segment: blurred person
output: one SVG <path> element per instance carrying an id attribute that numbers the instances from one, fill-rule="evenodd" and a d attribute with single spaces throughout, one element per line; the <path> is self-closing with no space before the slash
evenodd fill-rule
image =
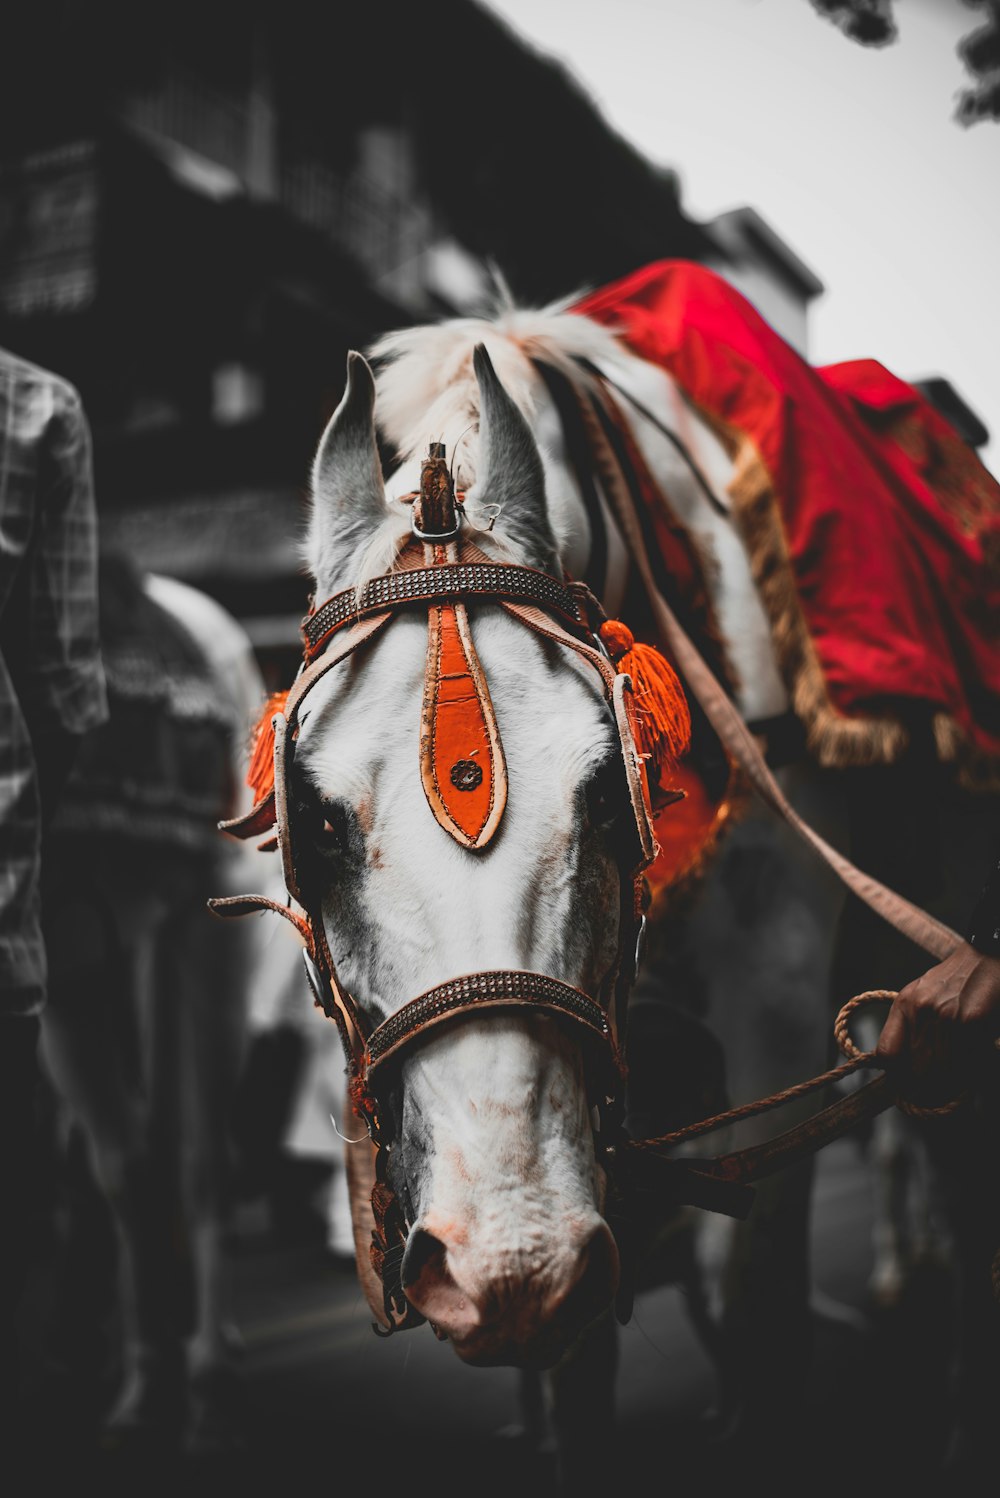
<path id="1" fill-rule="evenodd" d="M 144 572 L 132 559 L 104 545 L 100 557 L 100 634 L 110 711 L 107 723 L 89 737 L 69 776 L 50 832 L 54 859 L 43 911 L 49 952 L 49 993 L 42 1025 L 41 1056 L 50 1082 L 56 1154 L 63 1162 L 64 1205 L 52 1257 L 55 1313 L 43 1349 L 42 1382 L 28 1409 L 44 1425 L 53 1402 L 72 1409 L 87 1447 L 95 1437 L 116 1449 L 152 1439 L 199 1449 L 239 1444 L 242 1420 L 227 1240 L 236 1194 L 236 1152 L 230 1113 L 246 1050 L 248 993 L 265 932 L 259 923 L 218 922 L 206 906 L 210 898 L 243 892 L 254 851 L 222 834 L 218 822 L 248 807 L 243 781 L 250 729 L 266 694 L 250 639 L 217 600 L 177 579 Z"/>
<path id="2" fill-rule="evenodd" d="M 98 629 L 97 536 L 90 429 L 77 390 L 63 378 L 0 348 L 0 824 L 0 1197 L 4 1218 L 0 1250 L 0 1409 L 11 1412 L 21 1373 L 17 1315 L 29 1263 L 32 1189 L 30 1140 L 34 1121 L 40 1017 L 47 1000 L 48 972 L 42 926 L 42 877 L 48 827 L 81 742 L 107 718 L 108 708 Z"/>

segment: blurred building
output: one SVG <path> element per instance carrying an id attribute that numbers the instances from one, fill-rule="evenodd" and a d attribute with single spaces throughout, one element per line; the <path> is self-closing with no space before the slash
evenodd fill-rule
<path id="1" fill-rule="evenodd" d="M 751 208 L 698 224 L 684 211 L 675 174 L 652 166 L 611 130 L 581 88 L 560 65 L 527 49 L 488 9 L 469 0 L 428 0 L 417 6 L 312 7 L 301 0 L 179 0 L 153 9 L 112 0 L 34 0 L 8 32 L 0 73 L 0 342 L 63 373 L 79 386 L 92 419 L 102 534 L 142 563 L 206 588 L 245 623 L 273 683 L 286 683 L 298 649 L 297 624 L 309 601 L 299 551 L 307 470 L 322 425 L 341 395 L 346 351 L 393 327 L 484 308 L 493 261 L 517 297 L 535 303 L 601 284 L 652 260 L 672 256 L 701 260 L 730 276 L 782 333 L 805 353 L 808 306 L 823 286 Z"/>
<path id="2" fill-rule="evenodd" d="M 824 290 L 823 283 L 753 208 L 742 207 L 718 215 L 705 226 L 717 249 L 705 259 L 740 290 L 770 324 L 805 358 L 809 354 L 808 315 L 811 304 Z"/>

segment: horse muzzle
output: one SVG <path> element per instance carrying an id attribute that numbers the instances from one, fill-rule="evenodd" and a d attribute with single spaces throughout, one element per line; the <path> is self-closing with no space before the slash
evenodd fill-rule
<path id="1" fill-rule="evenodd" d="M 588 1325 L 612 1305 L 620 1278 L 619 1256 L 613 1235 L 604 1220 L 595 1216 L 575 1243 L 565 1242 L 556 1254 L 547 1254 L 541 1246 L 514 1255 L 510 1253 L 475 1262 L 458 1229 L 452 1248 L 418 1223 L 410 1233 L 402 1264 L 402 1286 L 408 1302 L 432 1324 L 438 1336 L 449 1341 L 462 1361 L 473 1366 L 509 1366 L 541 1370 L 554 1365 Z"/>

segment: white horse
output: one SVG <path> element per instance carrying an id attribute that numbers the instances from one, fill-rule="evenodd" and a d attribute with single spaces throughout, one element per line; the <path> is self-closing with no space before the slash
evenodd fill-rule
<path id="1" fill-rule="evenodd" d="M 217 822 L 248 804 L 245 777 L 250 731 L 266 695 L 250 642 L 236 621 L 209 596 L 172 578 L 139 574 L 119 557 L 101 559 L 102 636 L 112 710 L 107 726 L 86 743 L 51 834 L 48 903 L 51 998 L 43 1019 L 43 1054 L 63 1137 L 82 1141 L 86 1172 L 107 1207 L 116 1277 L 109 1291 L 98 1272 L 99 1251 L 77 1223 L 63 1253 L 66 1276 L 55 1330 L 95 1421 L 121 1442 L 142 1438 L 207 1446 L 240 1438 L 234 1378 L 238 1345 L 229 1297 L 226 1236 L 235 1199 L 231 1108 L 246 1049 L 250 983 L 262 935 L 252 922 L 238 930 L 221 927 L 205 909 L 209 896 L 243 885 L 249 851 L 220 836 Z M 108 1353 L 93 1361 L 101 1334 Z"/>
<path id="2" fill-rule="evenodd" d="M 393 1034 L 390 1020 L 417 994 L 436 993 L 460 975 L 529 970 L 592 996 L 603 988 L 623 935 L 618 850 L 628 801 L 606 787 L 621 754 L 599 675 L 535 634 L 502 606 L 463 596 L 505 759 L 506 809 L 487 845 L 471 848 L 449 832 L 419 771 L 428 727 L 428 608 L 401 608 L 296 698 L 297 723 L 277 726 L 287 781 L 276 809 L 284 853 L 300 876 L 313 935 L 335 975 L 330 1013 L 355 1013 L 363 1033 Z M 607 614 L 629 620 L 634 600 L 626 547 L 600 482 L 587 494 L 553 395 L 552 370 L 578 381 L 583 364 L 628 393 L 631 434 L 686 532 L 696 543 L 733 672 L 737 707 L 749 723 L 781 719 L 791 704 L 728 495 L 734 468 L 721 443 L 662 370 L 633 356 L 611 332 L 557 307 L 407 330 L 384 337 L 369 353 L 380 368 L 375 388 L 363 358 L 350 356 L 346 391 L 316 454 L 307 556 L 318 606 L 338 593 L 355 600 L 405 559 L 429 444 L 442 444 L 463 500 L 457 553 L 589 581 Z M 426 1318 L 464 1361 L 554 1370 L 559 1422 L 573 1380 L 571 1351 L 586 1334 L 602 1340 L 622 1273 L 618 1246 L 607 1222 L 606 1156 L 595 1152 L 593 1101 L 577 1033 L 531 1007 L 472 1005 L 457 1019 L 403 1035 L 397 1058 L 361 1111 L 378 1125 L 379 1153 L 349 1148 L 359 1273 L 382 1326 Z M 810 847 L 761 803 L 747 797 L 692 898 L 663 912 L 635 996 L 637 1018 L 648 1000 L 665 999 L 722 1045 L 729 1101 L 742 1104 L 820 1073 L 832 1059 L 831 977 L 844 890 Z M 717 1272 L 722 1400 L 750 1421 L 795 1421 L 812 1337 L 809 1238 L 812 1161 L 763 1181 L 746 1222 L 705 1214 L 700 1254 Z M 847 787 L 803 757 L 778 771 L 789 801 L 834 848 L 848 846 Z M 373 1265 L 370 1255 L 372 1185 L 396 1215 Z M 749 1144 L 775 1131 L 770 1118 L 743 1123 L 730 1143 Z M 374 420 L 400 463 L 383 481 Z M 589 1392 L 609 1429 L 609 1382 Z M 813 1098 L 784 1112 L 785 1124 L 816 1106 Z"/>
<path id="3" fill-rule="evenodd" d="M 487 851 L 466 852 L 431 822 L 415 766 L 426 655 L 424 619 L 401 616 L 352 669 L 330 672 L 314 689 L 297 730 L 294 795 L 302 800 L 308 833 L 298 844 L 321 884 L 324 933 L 343 985 L 373 1019 L 385 1019 L 413 994 L 484 967 L 540 971 L 592 993 L 614 958 L 619 876 L 588 810 L 616 753 L 599 686 L 497 609 L 478 605 L 475 640 L 500 720 L 511 790 L 501 836 Z M 604 1192 L 577 1046 L 547 1019 L 502 1011 L 431 1034 L 403 1063 L 398 1147 L 410 1220 L 401 1278 L 407 1299 L 467 1361 L 550 1366 L 613 1296 L 619 1279 L 617 1247 L 600 1213 Z M 379 412 L 388 437 L 414 453 L 383 488 L 371 422 L 371 390 L 363 361 L 351 359 L 347 392 L 317 455 L 308 557 L 319 601 L 380 574 L 409 535 L 410 509 L 399 501 L 419 487 L 419 466 L 429 433 L 452 453 L 469 533 L 487 555 L 577 577 L 586 571 L 589 520 L 559 453 L 557 422 L 524 348 L 529 326 L 523 319 L 509 331 L 484 324 L 427 330 L 400 339 L 380 385 Z M 821 980 L 830 956 L 813 891 L 791 874 L 775 898 L 794 893 L 808 928 L 792 956 L 799 1011 L 781 994 L 796 1033 L 782 1041 L 776 1061 L 755 1045 L 743 1054 L 771 1064 L 737 1081 L 753 1097 L 823 1068 L 830 1027 Z M 660 378 L 631 366 L 608 335 L 574 317 L 540 317 L 530 337 L 555 362 L 568 352 L 608 358 L 635 377 Z M 781 702 L 759 607 L 757 629 L 737 636 L 746 655 L 754 715 L 776 712 Z M 738 559 L 729 530 L 709 512 L 703 520 Z M 604 596 L 613 613 L 622 603 L 623 569 Z M 484 356 L 473 374 L 473 347 L 481 339 L 489 349 L 503 380 Z M 359 1267 L 369 1276 L 365 1226 L 358 1242 Z M 788 860 L 808 863 L 788 835 Z M 757 840 L 775 836 L 761 819 Z"/>
<path id="4" fill-rule="evenodd" d="M 581 359 L 602 372 L 638 403 L 629 407 L 630 423 L 646 462 L 705 561 L 705 578 L 738 686 L 736 704 L 747 722 L 778 719 L 790 709 L 789 695 L 776 664 L 770 626 L 753 581 L 747 553 L 734 522 L 728 491 L 734 467 L 716 434 L 693 411 L 668 373 L 630 354 L 619 339 L 589 319 L 555 309 L 548 312 L 510 311 L 490 323 L 458 322 L 392 334 L 374 347 L 372 357 L 381 362 L 376 409 L 382 434 L 404 460 L 385 485 L 390 504 L 414 488 L 421 445 L 433 434 L 453 453 L 457 483 L 468 490 L 467 510 L 502 541 L 511 534 L 506 499 L 482 476 L 476 432 L 479 409 L 471 368 L 473 346 L 482 341 L 508 391 L 536 435 L 543 464 L 546 513 L 558 547 L 558 562 L 571 576 L 591 578 L 607 613 L 631 621 L 637 585 L 614 512 L 599 482 L 595 488 L 606 559 L 603 577 L 594 577 L 591 547 L 596 523 L 571 460 L 565 423 L 537 366 L 565 371 L 577 382 Z M 651 930 L 646 962 L 634 996 L 637 1035 L 651 998 L 667 1001 L 718 1040 L 726 1059 L 726 1090 L 733 1106 L 760 1098 L 817 1074 L 832 1063 L 829 976 L 842 891 L 836 878 L 772 812 L 753 801 L 725 838 L 696 902 L 687 901 L 679 919 L 669 913 Z M 709 1340 L 720 1371 L 720 1410 L 728 1419 L 757 1393 L 769 1403 L 796 1395 L 811 1336 L 808 1238 L 812 1161 L 760 1183 L 754 1213 L 745 1223 L 716 1213 L 697 1216 L 697 1252 L 713 1314 L 726 1328 L 725 1342 Z M 779 772 L 786 793 L 829 842 L 844 845 L 839 806 L 810 766 L 798 764 Z M 774 1133 L 774 1119 L 766 1115 L 711 1143 L 751 1145 Z M 812 1098 L 782 1112 L 784 1126 L 816 1108 Z M 672 438 L 680 435 L 694 466 Z"/>

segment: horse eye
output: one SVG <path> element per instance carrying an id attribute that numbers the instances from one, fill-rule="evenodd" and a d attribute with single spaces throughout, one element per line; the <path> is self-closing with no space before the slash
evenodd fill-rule
<path id="1" fill-rule="evenodd" d="M 299 802 L 299 812 L 301 821 L 310 839 L 317 848 L 326 853 L 342 853 L 346 850 L 348 831 L 348 816 L 345 806 L 335 802 L 325 802 L 311 798 Z"/>
<path id="2" fill-rule="evenodd" d="M 602 764 L 589 779 L 586 786 L 586 802 L 589 819 L 596 828 L 607 829 L 613 825 L 623 810 L 622 773 L 617 757 L 611 757 Z"/>
<path id="3" fill-rule="evenodd" d="M 345 850 L 347 837 L 347 813 L 343 806 L 331 803 L 320 805 L 318 815 L 320 823 L 317 838 L 319 845 L 328 851 L 341 852 Z"/>

